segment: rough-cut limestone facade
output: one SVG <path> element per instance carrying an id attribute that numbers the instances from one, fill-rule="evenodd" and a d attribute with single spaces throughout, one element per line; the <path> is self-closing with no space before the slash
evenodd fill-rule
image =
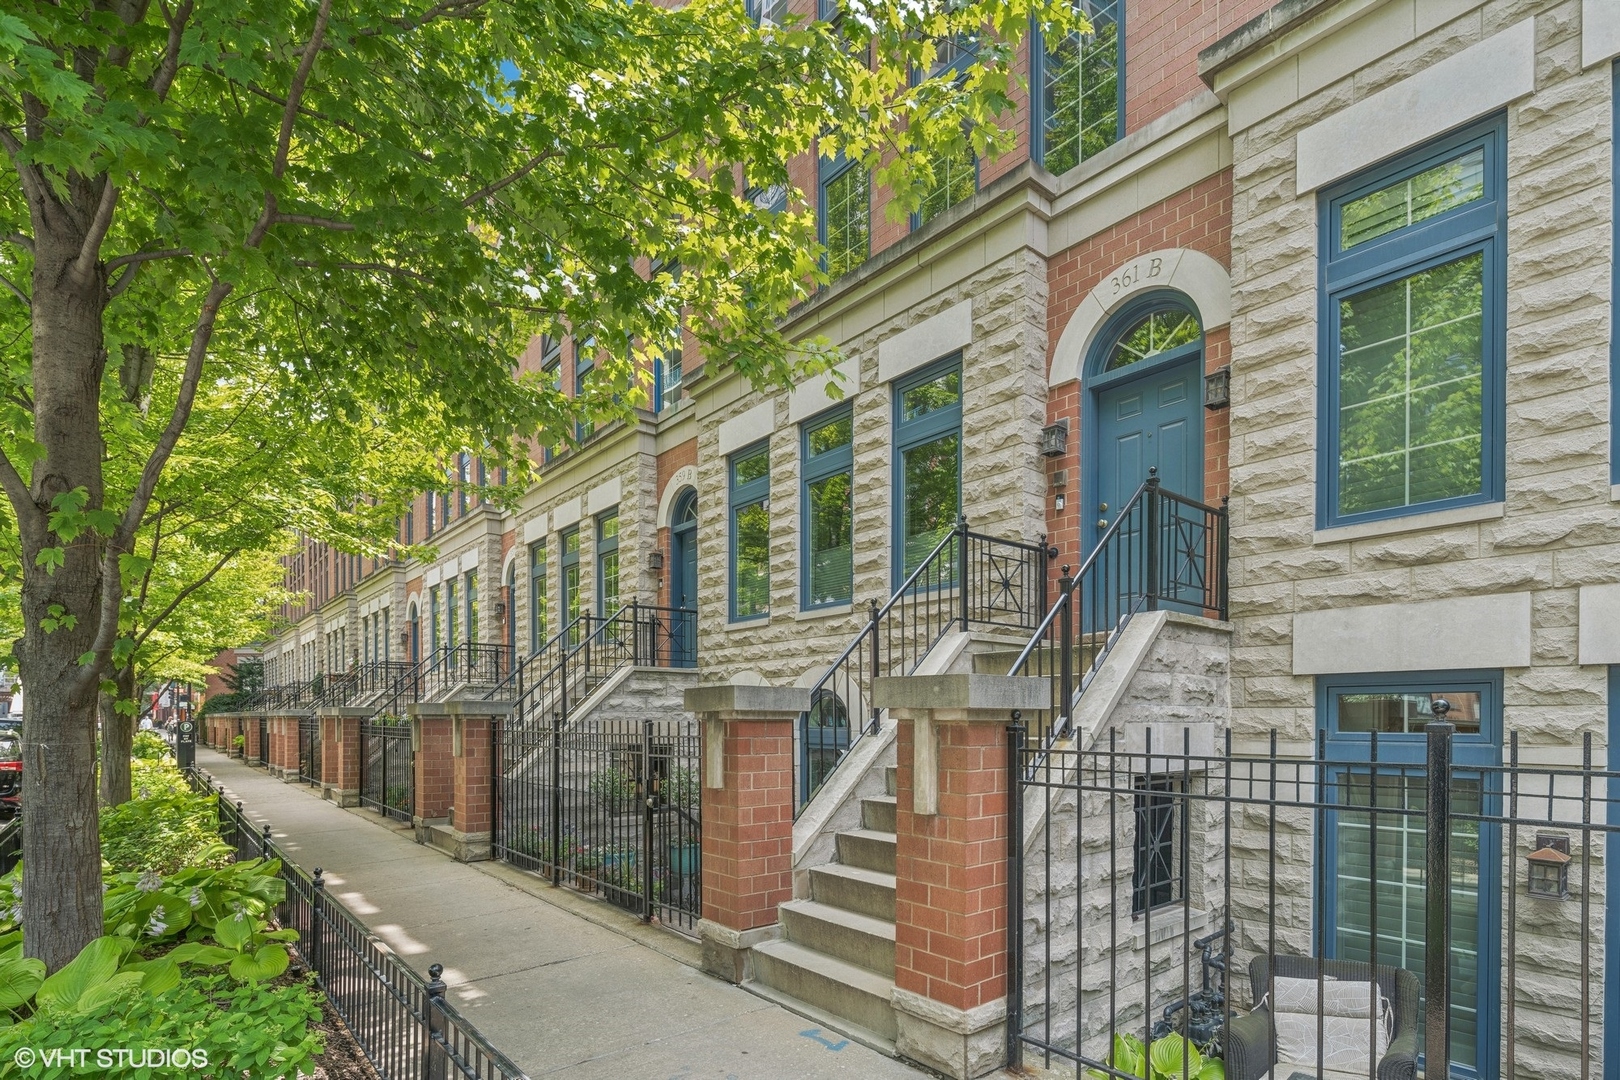
<path id="1" fill-rule="evenodd" d="M 599 441 L 617 443 L 613 461 L 591 460 L 592 469 L 566 485 L 541 488 L 542 497 L 508 519 L 505 526 L 519 537 L 513 546 L 517 566 L 513 601 L 516 617 L 515 636 L 520 657 L 528 655 L 531 617 L 528 550 L 535 538 L 523 539 L 525 525 L 542 514 L 548 515 L 546 572 L 548 620 L 541 642 L 562 630 L 561 583 L 561 534 L 569 526 L 557 527 L 554 514 L 558 507 L 575 499 L 579 501 L 580 566 L 581 612 L 596 612 L 596 520 L 608 505 L 589 512 L 585 507 L 591 492 L 616 479 L 620 482 L 619 515 L 619 593 L 622 604 L 637 598 L 646 603 L 656 603 L 657 577 L 646 567 L 646 556 L 657 544 L 656 456 L 651 453 L 651 439 L 645 432 L 617 429 L 597 435 Z M 564 476 L 563 463 L 557 464 L 557 473 Z"/>
<path id="2" fill-rule="evenodd" d="M 834 660 L 868 619 L 868 600 L 885 601 L 892 592 L 893 406 L 890 386 L 879 379 L 878 344 L 967 299 L 973 303 L 973 338 L 963 350 L 962 502 L 973 529 L 995 536 L 1031 541 L 1043 531 L 1044 474 L 1035 449 L 1045 414 L 1045 264 L 1035 252 L 1020 249 L 839 345 L 858 366 L 858 384 L 844 388 L 854 408 L 854 605 L 843 608 L 798 611 L 801 567 L 799 425 L 789 422 L 786 394 L 777 394 L 771 450 L 771 616 L 767 619 L 729 623 L 727 458 L 719 453 L 719 424 L 758 405 L 758 396 L 746 396 L 704 419 L 699 436 L 699 644 L 705 681 L 728 681 L 741 672 L 750 671 L 777 685 L 794 685 Z"/>
<path id="3" fill-rule="evenodd" d="M 1069 768 L 1037 772 L 1037 783 L 1025 791 L 1025 872 L 1023 884 L 1024 1008 L 1026 1032 L 1056 1045 L 1074 1047 L 1077 993 L 1084 993 L 1084 1051 L 1100 1061 L 1106 1056 L 1111 1011 L 1120 1030 L 1137 1030 L 1142 1020 L 1145 973 L 1151 960 L 1154 1013 L 1181 991 L 1185 944 L 1217 926 L 1224 897 L 1220 787 L 1194 765 L 1191 790 L 1217 798 L 1195 800 L 1189 808 L 1187 903 L 1157 908 L 1149 921 L 1131 916 L 1135 816 L 1134 797 L 1089 792 L 1078 796 L 1072 756 L 1061 759 Z M 1230 631 L 1218 624 L 1173 618 L 1165 623 L 1112 711 L 1085 747 L 1083 786 L 1129 790 L 1144 760 L 1125 756 L 1146 749 L 1145 730 L 1153 730 L 1153 750 L 1206 756 L 1226 725 Z M 1253 917 L 1257 909 L 1241 897 L 1234 879 L 1234 913 Z M 1118 776 L 1108 780 L 1109 749 L 1117 750 Z M 1190 969 L 1195 990 L 1200 972 L 1195 954 Z M 1180 771 L 1182 765 L 1172 758 L 1158 770 Z M 1084 822 L 1076 818 L 1076 803 L 1083 804 Z"/>
<path id="4" fill-rule="evenodd" d="M 1233 135 L 1232 516 L 1233 724 L 1240 734 L 1259 741 L 1273 727 L 1294 750 L 1307 752 L 1317 724 L 1313 677 L 1292 674 L 1293 614 L 1317 609 L 1524 591 L 1531 592 L 1532 666 L 1504 671 L 1504 728 L 1519 733 L 1525 755 L 1578 763 L 1584 733 L 1603 745 L 1607 725 L 1605 670 L 1575 662 L 1579 585 L 1620 580 L 1620 520 L 1610 492 L 1609 439 L 1612 73 L 1608 63 L 1581 68 L 1581 3 L 1492 0 L 1457 16 Z M 1296 195 L 1296 136 L 1302 128 L 1534 15 L 1536 90 L 1507 108 L 1507 368 L 1506 501 L 1501 519 L 1346 541 L 1314 543 L 1317 357 L 1317 195 Z M 1529 901 L 1520 896 L 1517 925 L 1519 1068 L 1573 1076 L 1578 1032 L 1579 905 Z M 1519 851 L 1503 850 L 1505 880 L 1522 891 L 1526 835 Z M 1309 829 L 1284 838 L 1307 867 L 1312 849 Z M 1593 945 L 1591 986 L 1602 987 L 1602 940 Z M 1589 896 L 1593 912 L 1601 912 L 1600 873 L 1595 865 Z M 1467 626 L 1438 626 L 1436 634 L 1469 634 Z"/>

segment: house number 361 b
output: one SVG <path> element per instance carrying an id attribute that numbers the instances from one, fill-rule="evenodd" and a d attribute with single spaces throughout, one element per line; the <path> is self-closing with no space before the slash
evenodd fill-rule
<path id="1" fill-rule="evenodd" d="M 1148 260 L 1145 266 L 1142 262 L 1133 263 L 1110 278 L 1112 295 L 1118 295 L 1141 284 L 1145 280 L 1151 281 L 1161 275 L 1163 259 L 1156 257 Z"/>

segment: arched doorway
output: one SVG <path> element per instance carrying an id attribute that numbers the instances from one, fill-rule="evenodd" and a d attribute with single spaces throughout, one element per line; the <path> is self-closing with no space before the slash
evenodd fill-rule
<path id="1" fill-rule="evenodd" d="M 672 666 L 696 667 L 697 645 L 697 494 L 695 489 L 687 488 L 677 496 L 671 519 L 670 605 L 683 610 L 672 618 Z"/>
<path id="2" fill-rule="evenodd" d="M 851 743 L 847 704 L 832 690 L 822 689 L 816 693 L 808 711 L 802 715 L 800 738 L 801 753 L 800 784 L 800 801 L 802 806 L 813 797 Z"/>
<path id="3" fill-rule="evenodd" d="M 1202 388 L 1204 337 L 1198 314 L 1181 294 L 1160 291 L 1132 302 L 1106 322 L 1086 366 L 1086 459 L 1082 548 L 1088 552 L 1155 466 L 1164 489 L 1202 501 L 1204 495 Z"/>

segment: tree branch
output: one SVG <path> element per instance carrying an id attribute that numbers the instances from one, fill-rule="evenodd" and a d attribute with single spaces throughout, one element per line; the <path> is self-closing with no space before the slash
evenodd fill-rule
<path id="1" fill-rule="evenodd" d="M 169 26 L 169 34 L 163 59 L 155 71 L 149 87 L 160 101 L 164 100 L 178 72 L 180 51 L 185 27 L 194 8 L 194 0 L 185 0 L 170 18 L 165 7 L 165 18 Z"/>
<path id="2" fill-rule="evenodd" d="M 295 260 L 292 265 L 307 268 L 365 271 L 376 271 L 411 279 L 430 285 L 433 279 L 419 272 L 385 263 L 375 262 L 355 262 L 321 263 L 309 260 Z"/>
<path id="3" fill-rule="evenodd" d="M 119 296 L 132 285 L 140 269 L 145 263 L 161 259 L 192 255 L 189 249 L 180 248 L 151 252 L 140 252 L 114 258 L 106 263 L 107 270 L 111 270 L 121 266 L 127 267 L 108 288 L 108 299 Z"/>
<path id="4" fill-rule="evenodd" d="M 148 621 L 146 627 L 136 638 L 136 646 L 140 647 L 150 635 L 186 598 L 212 580 L 218 573 L 241 553 L 242 549 L 238 548 L 229 551 L 218 560 L 203 576 L 184 587 L 176 595 L 158 614 Z"/>
<path id="5" fill-rule="evenodd" d="M 35 251 L 33 239 L 21 233 L 9 233 L 0 238 L 0 240 L 14 244 L 23 248 L 31 254 Z"/>
<path id="6" fill-rule="evenodd" d="M 352 223 L 314 216 L 295 214 L 286 214 L 278 212 L 275 217 L 275 223 L 282 223 L 315 227 L 339 231 L 354 231 L 356 226 Z"/>
<path id="7" fill-rule="evenodd" d="M 560 155 L 562 151 L 546 151 L 535 155 L 517 170 L 485 186 L 463 200 L 462 207 L 468 208 L 495 194 L 526 176 L 546 161 Z"/>
<path id="8" fill-rule="evenodd" d="M 289 87 L 272 170 L 273 177 L 279 180 L 284 174 L 287 166 L 291 137 L 305 87 L 323 42 L 331 11 L 331 0 L 322 0 L 311 36 Z"/>
<path id="9" fill-rule="evenodd" d="M 108 179 L 105 183 L 95 212 L 86 233 L 79 256 L 76 260 L 73 269 L 74 273 L 82 279 L 89 274 L 99 257 L 100 246 L 112 224 L 114 212 L 122 189 Z"/>
<path id="10" fill-rule="evenodd" d="M 31 310 L 32 306 L 30 297 L 25 293 L 5 275 L 0 275 L 0 285 L 2 285 L 16 297 L 23 305 Z"/>

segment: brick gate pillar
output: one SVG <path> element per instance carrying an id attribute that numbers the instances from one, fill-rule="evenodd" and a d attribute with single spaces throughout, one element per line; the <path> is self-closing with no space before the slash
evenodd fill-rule
<path id="1" fill-rule="evenodd" d="M 322 707 L 318 711 L 321 746 L 321 784 L 323 797 L 345 808 L 359 805 L 361 777 L 360 764 L 361 747 L 360 724 L 372 714 L 370 709 L 346 707 Z"/>
<path id="2" fill-rule="evenodd" d="M 299 765 L 296 735 L 298 721 L 296 717 L 272 716 L 269 721 L 270 727 L 269 747 L 270 755 L 269 765 L 271 773 L 284 779 L 296 779 Z M 288 728 L 292 728 L 293 736 L 289 741 Z"/>
<path id="3" fill-rule="evenodd" d="M 409 704 L 407 711 L 410 719 L 414 777 L 414 811 L 412 820 L 419 842 L 431 842 L 433 827 L 448 825 L 453 792 L 454 761 L 451 718 L 445 705 L 434 703 Z"/>
<path id="4" fill-rule="evenodd" d="M 243 759 L 246 764 L 251 765 L 263 764 L 260 757 L 260 738 L 259 733 L 267 718 L 261 715 L 251 715 L 245 718 L 244 731 Z"/>
<path id="5" fill-rule="evenodd" d="M 993 1071 L 1005 1063 L 1008 917 L 1008 773 L 1006 728 L 1013 710 L 1033 711 L 1050 706 L 1050 683 L 1037 678 L 982 675 L 883 677 L 874 682 L 874 704 L 897 720 L 896 954 L 894 1004 L 898 1029 L 896 1051 L 949 1076 L 964 1080 Z"/>
<path id="6" fill-rule="evenodd" d="M 495 722 L 511 712 L 514 701 L 487 701 L 451 701 L 438 707 L 449 715 L 452 753 L 451 796 L 448 826 L 434 829 L 433 844 L 447 850 L 459 862 L 485 861 L 492 857 L 494 813 Z"/>
<path id="7" fill-rule="evenodd" d="M 704 970 L 738 984 L 749 978 L 749 950 L 757 943 L 778 936 L 778 905 L 792 898 L 794 728 L 800 715 L 810 707 L 808 689 L 725 684 L 688 688 L 684 704 L 702 723 L 703 753 L 701 803 L 702 839 L 702 918 L 699 924 Z"/>

